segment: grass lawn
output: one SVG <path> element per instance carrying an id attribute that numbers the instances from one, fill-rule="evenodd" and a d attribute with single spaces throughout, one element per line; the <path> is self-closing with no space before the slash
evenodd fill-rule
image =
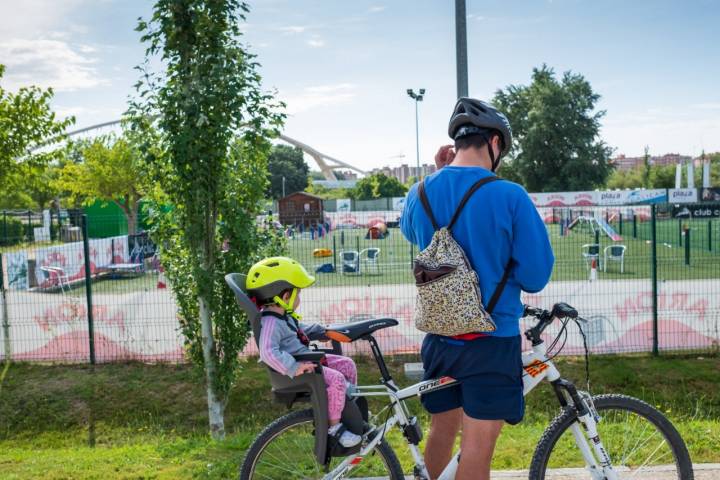
<path id="1" fill-rule="evenodd" d="M 249 444 L 262 427 L 286 410 L 271 403 L 265 370 L 252 359 L 245 364 L 237 386 L 232 390 L 226 415 L 227 439 L 221 442 L 211 441 L 207 435 L 207 422 L 202 375 L 187 365 L 112 364 L 95 367 L 13 364 L 4 380 L 0 394 L 0 479 L 181 479 L 185 478 L 216 479 L 233 478 Z M 607 356 L 590 358 L 594 393 L 620 392 L 639 397 L 659 407 L 672 419 L 685 438 L 694 462 L 720 462 L 720 396 L 716 388 L 720 372 L 720 356 L 655 358 L 644 356 Z M 549 388 L 544 386 L 529 396 L 526 418 L 520 425 L 506 428 L 499 442 L 494 462 L 495 469 L 527 468 L 535 445 L 550 418 L 557 413 L 557 405 Z M 564 358 L 557 363 L 565 376 L 580 383 L 585 376 L 582 359 Z M 376 382 L 379 375 L 368 359 L 358 359 L 361 383 Z M 410 466 L 409 454 L 400 442 L 397 433 L 390 437 L 404 466 Z M 404 358 L 390 358 L 391 370 L 402 385 L 410 384 L 400 373 Z M 428 419 L 416 400 L 410 405 L 427 427 Z M 377 412 L 381 404 L 377 401 L 370 406 Z"/>

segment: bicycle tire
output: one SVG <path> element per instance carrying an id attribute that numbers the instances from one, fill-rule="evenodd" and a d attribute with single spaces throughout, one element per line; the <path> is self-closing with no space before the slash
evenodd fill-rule
<path id="1" fill-rule="evenodd" d="M 664 415 L 647 403 L 635 398 L 623 395 L 610 394 L 592 397 L 598 413 L 602 416 L 602 411 L 611 409 L 628 412 L 639 416 L 651 422 L 660 432 L 670 447 L 678 474 L 678 480 L 693 480 L 693 474 L 692 463 L 685 443 L 677 430 Z M 577 420 L 577 413 L 573 407 L 566 407 L 561 414 L 555 417 L 543 434 L 533 456 L 529 474 L 529 480 L 545 480 L 546 470 L 554 447 L 563 434 Z"/>
<path id="2" fill-rule="evenodd" d="M 277 419 L 267 426 L 257 437 L 247 452 L 240 469 L 239 480 L 253 480 L 266 479 L 269 475 L 254 475 L 257 462 L 267 447 L 284 432 L 300 425 L 307 424 L 310 428 L 313 423 L 313 409 L 306 409 L 292 412 Z M 373 456 L 373 453 L 378 455 L 387 470 L 386 475 L 391 480 L 404 480 L 404 473 L 395 453 L 385 440 L 382 440 L 373 451 L 366 458 Z M 302 478 L 311 478 L 303 474 Z M 355 472 L 354 468 L 351 473 Z"/>

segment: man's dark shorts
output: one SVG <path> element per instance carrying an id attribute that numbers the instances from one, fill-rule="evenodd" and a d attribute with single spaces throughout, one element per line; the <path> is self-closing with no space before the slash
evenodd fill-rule
<path id="1" fill-rule="evenodd" d="M 510 337 L 498 337 L 488 336 L 469 341 L 463 341 L 437 335 L 427 334 L 423 342 L 421 352 L 426 380 L 447 376 L 454 378 L 461 384 L 425 394 L 421 398 L 423 406 L 432 414 L 440 413 L 461 407 L 467 415 L 475 419 L 496 420 L 504 420 L 511 425 L 522 421 L 525 406 L 523 397 L 521 343 L 520 336 Z"/>

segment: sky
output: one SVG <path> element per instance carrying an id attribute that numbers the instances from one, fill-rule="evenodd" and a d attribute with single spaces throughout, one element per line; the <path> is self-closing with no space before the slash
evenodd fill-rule
<path id="1" fill-rule="evenodd" d="M 614 149 L 614 155 L 640 156 L 647 144 L 652 154 L 675 153 L 691 155 L 720 150 L 720 0 L 467 0 L 468 28 L 469 95 L 489 100 L 498 89 L 529 83 L 533 68 L 547 64 L 559 75 L 568 70 L 583 75 L 601 97 L 597 109 L 607 111 L 602 120 L 601 138 Z M 446 126 L 456 98 L 454 11 L 453 0 L 250 0 L 251 10 L 242 26 L 243 40 L 258 57 L 264 88 L 275 92 L 288 104 L 285 134 L 363 170 L 416 162 L 415 102 L 406 95 L 407 88 L 426 88 L 425 100 L 419 104 L 419 162 L 430 164 L 438 147 L 449 142 Z M 149 18 L 152 2 L 135 0 L 0 0 L 0 63 L 7 65 L 1 85 L 9 90 L 31 84 L 55 89 L 54 107 L 61 116 L 75 115 L 77 129 L 121 117 L 139 74 L 134 68 L 143 61 L 145 51 L 136 28 L 138 17 Z"/>

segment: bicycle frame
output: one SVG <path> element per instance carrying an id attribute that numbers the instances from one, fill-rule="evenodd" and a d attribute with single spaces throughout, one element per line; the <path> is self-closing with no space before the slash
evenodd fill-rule
<path id="1" fill-rule="evenodd" d="M 546 378 L 552 384 L 562 406 L 573 405 L 578 411 L 578 421 L 583 424 L 585 434 L 577 421 L 570 427 L 593 480 L 619 480 L 617 474 L 613 469 L 608 455 L 599 439 L 596 427 L 599 419 L 591 403 L 585 401 L 572 383 L 563 379 L 551 359 L 548 359 L 545 344 L 541 342 L 522 354 L 524 372 L 523 379 L 523 394 L 526 395 Z M 415 471 L 426 478 L 430 478 L 418 445 L 411 442 L 406 432 L 408 428 L 412 428 L 411 417 L 405 403 L 408 399 L 458 384 L 456 379 L 448 377 L 423 381 L 400 390 L 387 372 L 382 355 L 376 355 L 377 343 L 370 337 L 373 353 L 383 375 L 383 385 L 359 386 L 351 396 L 360 397 L 381 396 L 388 397 L 394 412 L 382 425 L 375 428 L 375 436 L 356 454 L 348 457 L 325 476 L 323 480 L 333 480 L 341 478 L 356 466 L 362 462 L 363 458 L 372 452 L 387 432 L 397 424 L 403 431 L 415 463 Z M 443 471 L 438 480 L 454 480 L 461 452 L 457 452 Z M 592 447 L 588 441 L 589 437 L 592 441 Z"/>

